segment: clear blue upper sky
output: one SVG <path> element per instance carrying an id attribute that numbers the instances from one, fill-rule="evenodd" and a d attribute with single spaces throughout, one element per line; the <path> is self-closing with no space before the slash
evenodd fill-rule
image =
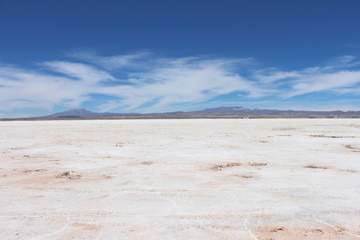
<path id="1" fill-rule="evenodd" d="M 360 52 L 360 1 L 356 0 L 194 0 L 151 0 L 121 0 L 71 0 L 54 1 L 44 0 L 0 0 L 0 116 L 32 116 L 74 108 L 87 108 L 94 111 L 140 112 L 188 110 L 208 107 L 237 105 L 247 107 L 270 108 L 360 110 L 360 63 L 358 59 Z"/>

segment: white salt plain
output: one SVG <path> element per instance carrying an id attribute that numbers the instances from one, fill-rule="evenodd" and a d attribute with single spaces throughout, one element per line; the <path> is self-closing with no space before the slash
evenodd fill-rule
<path id="1" fill-rule="evenodd" d="M 233 239 L 360 239 L 360 119 L 192 119 L 188 120 L 101 120 L 0 122 L 0 239 Z"/>

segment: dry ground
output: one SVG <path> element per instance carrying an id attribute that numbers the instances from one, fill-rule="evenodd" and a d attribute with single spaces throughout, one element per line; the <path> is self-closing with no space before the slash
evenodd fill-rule
<path id="1" fill-rule="evenodd" d="M 287 240 L 304 239 L 360 239 L 360 120 L 350 119 L 307 120 L 303 119 L 253 120 L 227 119 L 191 120 L 111 120 L 63 121 L 0 122 L 0 239 L 232 239 Z"/>

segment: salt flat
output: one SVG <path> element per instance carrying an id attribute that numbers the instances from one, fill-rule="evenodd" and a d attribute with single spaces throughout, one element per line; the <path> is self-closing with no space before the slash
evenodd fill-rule
<path id="1" fill-rule="evenodd" d="M 360 120 L 353 119 L 194 119 L 190 120 L 100 120 L 0 122 L 0 239 L 214 239 L 360 239 Z"/>

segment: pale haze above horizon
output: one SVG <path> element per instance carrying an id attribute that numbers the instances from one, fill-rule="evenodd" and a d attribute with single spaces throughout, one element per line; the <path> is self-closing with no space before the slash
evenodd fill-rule
<path id="1" fill-rule="evenodd" d="M 288 1 L 236 0 L 160 1 L 131 0 L 119 1 L 112 0 L 92 1 L 0 0 L 0 117 L 27 117 L 44 115 L 76 108 L 83 108 L 96 112 L 137 112 L 142 113 L 180 111 L 187 111 L 224 106 L 240 106 L 248 108 L 310 110 L 360 110 L 360 32 L 357 27 L 360 22 L 360 0 L 318 0 Z"/>

